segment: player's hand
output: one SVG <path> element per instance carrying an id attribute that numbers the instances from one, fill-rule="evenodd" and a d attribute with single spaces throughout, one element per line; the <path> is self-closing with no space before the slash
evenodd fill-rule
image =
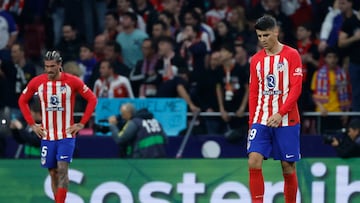
<path id="1" fill-rule="evenodd" d="M 275 114 L 268 118 L 267 122 L 267 126 L 272 127 L 278 127 L 280 125 L 282 118 L 282 116 L 278 113 Z"/>
<path id="2" fill-rule="evenodd" d="M 76 123 L 74 124 L 68 128 L 67 127 L 67 131 L 66 129 L 67 133 L 69 133 L 73 135 L 77 134 L 80 130 L 84 128 L 84 125 L 81 123 Z"/>
<path id="3" fill-rule="evenodd" d="M 41 139 L 46 136 L 47 130 L 40 125 L 39 124 L 35 124 L 30 126 L 35 134 Z"/>

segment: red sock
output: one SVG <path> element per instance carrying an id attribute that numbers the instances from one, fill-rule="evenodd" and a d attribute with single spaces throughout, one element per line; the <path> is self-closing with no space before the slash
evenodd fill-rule
<path id="1" fill-rule="evenodd" d="M 285 202 L 288 203 L 296 203 L 296 198 L 298 186 L 298 184 L 296 172 L 291 173 L 293 174 L 283 174 L 284 178 L 284 190 Z"/>
<path id="2" fill-rule="evenodd" d="M 262 173 L 262 169 L 258 169 L 250 168 L 249 171 L 249 184 L 252 202 L 253 203 L 263 203 L 264 189 L 264 179 Z"/>
<path id="3" fill-rule="evenodd" d="M 56 198 L 56 203 L 64 203 L 65 201 L 67 190 L 66 188 L 58 188 L 57 191 L 56 196 L 55 200 Z"/>

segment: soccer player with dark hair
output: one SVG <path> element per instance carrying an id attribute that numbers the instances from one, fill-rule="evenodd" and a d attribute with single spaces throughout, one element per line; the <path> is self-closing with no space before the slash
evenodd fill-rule
<path id="1" fill-rule="evenodd" d="M 54 197 L 56 203 L 64 203 L 69 183 L 68 172 L 69 163 L 71 162 L 75 146 L 75 136 L 84 126 L 91 117 L 97 103 L 97 99 L 91 90 L 77 77 L 67 73 L 61 72 L 62 64 L 62 59 L 58 51 L 49 51 L 45 53 L 44 61 L 45 73 L 38 76 L 32 79 L 24 90 L 19 99 L 18 104 L 25 119 L 32 129 L 41 140 L 41 164 L 43 168 L 48 168 L 51 179 L 51 184 Z M 78 93 L 87 101 L 87 105 L 84 114 L 79 123 L 74 123 L 73 115 L 76 92 Z M 31 115 L 29 105 L 29 101 L 34 94 L 38 94 L 40 100 L 42 116 L 42 124 L 36 124 L 34 119 Z"/>
<path id="2" fill-rule="evenodd" d="M 286 203 L 296 203 L 296 198 L 298 185 L 295 164 L 300 158 L 300 146 L 299 142 L 300 126 L 300 121 L 297 103 L 302 87 L 302 65 L 299 53 L 294 49 L 286 45 L 280 43 L 278 39 L 279 32 L 278 27 L 274 18 L 270 16 L 263 16 L 257 20 L 255 27 L 258 39 L 264 48 L 252 57 L 250 65 L 249 108 L 249 124 L 250 126 L 247 149 L 248 151 L 249 181 L 252 203 L 262 203 L 264 194 L 264 180 L 262 172 L 262 168 L 263 160 L 272 157 L 276 160 L 280 160 L 284 179 L 284 194 Z"/>

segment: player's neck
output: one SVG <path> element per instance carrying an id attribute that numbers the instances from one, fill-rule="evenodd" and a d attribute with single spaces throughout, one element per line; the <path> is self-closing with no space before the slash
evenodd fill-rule
<path id="1" fill-rule="evenodd" d="M 52 81 L 60 80 L 61 76 L 62 73 L 60 71 L 56 76 L 52 77 L 48 77 L 49 80 L 54 80 Z"/>
<path id="2" fill-rule="evenodd" d="M 265 51 L 267 55 L 276 55 L 281 52 L 282 48 L 283 48 L 283 44 L 282 44 L 279 42 L 278 42 L 274 44 L 274 46 L 269 49 L 266 49 Z"/>

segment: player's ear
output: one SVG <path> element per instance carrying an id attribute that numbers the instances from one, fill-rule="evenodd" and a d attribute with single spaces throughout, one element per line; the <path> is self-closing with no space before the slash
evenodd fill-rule
<path id="1" fill-rule="evenodd" d="M 280 25 L 279 27 L 278 25 L 274 27 L 273 31 L 276 36 L 279 36 L 280 30 Z"/>

